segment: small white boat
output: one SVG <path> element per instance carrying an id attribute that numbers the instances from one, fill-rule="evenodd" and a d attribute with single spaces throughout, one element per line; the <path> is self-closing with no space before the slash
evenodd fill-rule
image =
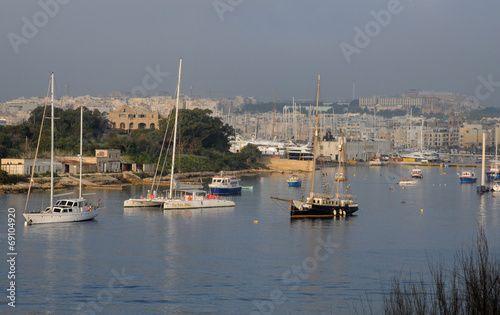
<path id="1" fill-rule="evenodd" d="M 300 187 L 302 183 L 302 181 L 299 176 L 298 174 L 291 174 L 289 177 L 287 182 L 289 187 Z"/>
<path id="2" fill-rule="evenodd" d="M 401 186 L 411 186 L 416 185 L 417 182 L 413 180 L 405 178 L 406 177 L 402 177 L 401 181 L 400 181 L 397 183 Z"/>
<path id="3" fill-rule="evenodd" d="M 411 171 L 411 177 L 414 178 L 423 178 L 423 171 L 420 169 L 416 168 Z"/>
<path id="4" fill-rule="evenodd" d="M 379 158 L 375 158 L 369 161 L 369 163 L 370 166 L 384 166 L 389 164 L 389 162 L 384 160 L 382 160 Z"/>
<path id="5" fill-rule="evenodd" d="M 335 181 L 346 181 L 346 177 L 344 173 L 340 172 L 336 173 L 335 174 Z"/>
<path id="6" fill-rule="evenodd" d="M 491 190 L 494 192 L 500 192 L 500 182 L 497 182 L 491 186 Z"/>

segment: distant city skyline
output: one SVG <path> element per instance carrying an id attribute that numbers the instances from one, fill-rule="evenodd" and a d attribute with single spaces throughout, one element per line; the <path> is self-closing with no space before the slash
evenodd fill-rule
<path id="1" fill-rule="evenodd" d="M 383 1 L 320 1 L 312 3 L 295 0 L 262 1 L 218 0 L 204 2 L 189 0 L 160 2 L 152 1 L 139 2 L 124 0 L 96 1 L 43 0 L 20 2 L 4 2 L 0 14 L 0 58 L 2 65 L 0 76 L 0 103 L 21 97 L 42 96 L 46 94 L 50 72 L 55 71 L 58 96 L 71 95 L 106 95 L 114 91 L 126 91 L 140 96 L 164 91 L 173 94 L 177 79 L 178 58 L 183 58 L 182 93 L 214 98 L 238 96 L 255 97 L 262 102 L 273 102 L 276 88 L 280 99 L 315 99 L 317 74 L 321 75 L 320 99 L 326 102 L 352 98 L 354 81 L 356 98 L 377 95 L 399 95 L 410 89 L 442 91 L 477 97 L 484 105 L 500 107 L 500 69 L 497 54 L 500 49 L 500 42 L 494 40 L 500 23 L 497 17 L 500 7 L 497 1 L 480 2 L 387 0 Z"/>

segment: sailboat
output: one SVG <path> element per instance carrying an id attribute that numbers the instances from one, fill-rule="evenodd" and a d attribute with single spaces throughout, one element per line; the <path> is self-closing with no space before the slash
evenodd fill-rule
<path id="1" fill-rule="evenodd" d="M 271 198 L 283 201 L 288 201 L 290 204 L 290 214 L 292 219 L 299 218 L 317 217 L 318 218 L 351 215 L 358 210 L 358 205 L 353 201 L 354 196 L 346 194 L 339 194 L 339 184 L 337 181 L 337 192 L 335 196 L 328 194 L 320 194 L 314 192 L 314 183 L 315 177 L 316 161 L 318 154 L 318 139 L 319 135 L 318 112 L 319 105 L 318 104 L 320 84 L 320 76 L 318 76 L 318 81 L 316 107 L 316 112 L 314 134 L 314 146 L 313 144 L 314 157 L 312 165 L 312 174 L 310 195 L 307 199 L 293 200 L 287 200 L 271 196 Z M 343 141 L 342 141 L 340 147 L 341 155 L 345 149 Z"/>
<path id="2" fill-rule="evenodd" d="M 82 196 L 82 149 L 83 127 L 83 106 L 81 107 L 80 154 L 80 174 L 79 197 L 70 199 L 63 199 L 57 200 L 54 204 L 54 72 L 51 75 L 51 163 L 50 167 L 51 177 L 50 184 L 51 188 L 50 195 L 50 206 L 44 210 L 37 212 L 27 212 L 27 208 L 30 195 L 31 185 L 33 181 L 34 167 L 33 170 L 28 193 L 25 210 L 23 214 L 26 220 L 26 224 L 51 223 L 71 222 L 91 220 L 95 218 L 98 214 L 99 203 L 95 206 L 89 203 Z M 42 127 L 40 131 L 40 137 L 42 132 Z M 35 162 L 36 164 L 36 155 Z M 37 151 L 38 154 L 38 146 Z"/>
<path id="3" fill-rule="evenodd" d="M 176 108 L 174 129 L 173 146 L 171 169 L 170 187 L 169 198 L 165 198 L 163 205 L 163 210 L 186 209 L 201 208 L 224 207 L 234 207 L 235 203 L 232 201 L 224 199 L 221 197 L 213 195 L 209 195 L 206 191 L 194 189 L 176 189 L 175 192 L 173 183 L 175 182 L 174 175 L 175 159 L 175 155 L 177 136 L 179 105 L 179 100 L 181 77 L 182 59 L 180 59 L 177 89 Z"/>
<path id="4" fill-rule="evenodd" d="M 478 193 L 482 193 L 487 192 L 491 190 L 489 186 L 485 184 L 485 175 L 486 177 L 485 170 L 485 148 L 486 136 L 484 132 L 483 131 L 482 155 L 482 159 L 481 178 L 481 184 L 479 185 L 477 185 L 477 191 Z"/>

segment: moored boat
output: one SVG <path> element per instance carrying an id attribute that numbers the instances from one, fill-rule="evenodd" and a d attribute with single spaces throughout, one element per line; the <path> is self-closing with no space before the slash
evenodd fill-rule
<path id="1" fill-rule="evenodd" d="M 477 177 L 476 177 L 474 172 L 472 171 L 462 171 L 460 177 L 459 176 L 461 183 L 473 183 L 477 182 Z"/>
<path id="2" fill-rule="evenodd" d="M 33 170 L 27 197 L 26 207 L 23 215 L 26 220 L 26 224 L 54 223 L 73 222 L 85 221 L 94 219 L 98 214 L 99 202 L 95 205 L 90 204 L 87 200 L 82 197 L 82 163 L 83 107 L 80 108 L 81 112 L 80 117 L 80 175 L 79 198 L 63 199 L 59 200 L 54 203 L 54 131 L 54 72 L 51 75 L 51 158 L 50 171 L 51 175 L 50 184 L 50 205 L 43 210 L 38 212 L 27 212 L 28 201 L 30 197 L 31 183 L 33 183 L 33 177 L 35 165 L 33 166 Z M 42 125 L 43 128 L 43 120 Z"/>
<path id="3" fill-rule="evenodd" d="M 271 198 L 289 202 L 290 206 L 290 213 L 291 219 L 302 218 L 327 218 L 337 216 L 344 216 L 351 215 L 358 210 L 358 205 L 354 201 L 354 196 L 350 194 L 339 194 L 339 186 L 340 184 L 337 180 L 337 191 L 336 195 L 315 193 L 314 188 L 316 164 L 316 159 L 314 159 L 312 166 L 312 174 L 310 195 L 306 198 L 303 197 L 297 200 L 291 200 L 283 199 L 271 196 Z M 316 105 L 316 112 L 314 134 L 314 144 L 313 146 L 314 156 L 317 156 L 319 132 L 318 103 L 320 82 L 320 78 L 318 75 L 318 83 Z M 342 133 L 341 142 L 339 148 L 340 152 L 339 156 L 345 156 L 344 138 Z M 342 157 L 339 164 L 338 173 L 341 173 Z"/>
<path id="4" fill-rule="evenodd" d="M 302 181 L 299 176 L 298 174 L 291 174 L 288 179 L 287 184 L 288 182 L 289 187 L 300 187 L 302 185 Z"/>
<path id="5" fill-rule="evenodd" d="M 423 171 L 421 169 L 415 168 L 417 169 L 412 169 L 411 173 L 411 177 L 414 178 L 423 178 Z"/>
<path id="6" fill-rule="evenodd" d="M 227 207 L 233 207 L 236 205 L 233 201 L 224 199 L 220 196 L 210 195 L 204 190 L 175 190 L 174 195 L 163 203 L 163 210 L 184 209 L 210 208 Z"/>
<path id="7" fill-rule="evenodd" d="M 210 185 L 209 183 L 210 193 L 214 195 L 229 195 L 240 194 L 242 189 L 241 182 L 240 184 L 240 179 L 235 176 L 226 176 L 222 175 L 220 176 L 213 176 L 212 181 Z"/>
<path id="8" fill-rule="evenodd" d="M 402 177 L 400 182 L 399 180 L 398 184 L 401 186 L 411 186 L 416 185 L 417 182 L 413 180 L 408 178 Z"/>

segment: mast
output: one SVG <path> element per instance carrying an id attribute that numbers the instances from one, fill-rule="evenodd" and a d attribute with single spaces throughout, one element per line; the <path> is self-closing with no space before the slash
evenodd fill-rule
<path id="1" fill-rule="evenodd" d="M 179 101 L 179 97 L 180 89 L 181 75 L 182 59 L 181 57 L 179 64 L 178 82 L 177 86 L 176 111 L 174 129 L 174 140 L 173 144 L 172 161 L 171 169 L 170 190 L 170 197 L 172 200 L 173 196 L 173 192 L 174 174 L 174 169 L 175 155 L 176 147 L 177 127 L 178 123 Z"/>
<path id="2" fill-rule="evenodd" d="M 51 76 L 51 162 L 50 166 L 51 178 L 51 183 L 50 202 L 50 206 L 51 210 L 53 208 L 54 186 L 54 74 L 52 71 Z"/>
<path id="3" fill-rule="evenodd" d="M 485 132 L 483 132 L 483 136 L 482 151 L 482 165 L 481 182 L 481 186 L 485 186 L 485 151 Z"/>
<path id="4" fill-rule="evenodd" d="M 310 194 L 311 202 L 314 195 L 314 190 L 315 172 L 316 168 L 317 150 L 318 143 L 317 142 L 318 135 L 319 131 L 318 124 L 319 119 L 318 115 L 319 103 L 319 99 L 320 79 L 320 75 L 318 75 L 317 95 L 316 104 L 316 108 L 315 125 L 314 129 L 313 148 L 313 163 L 312 172 L 311 189 Z"/>
<path id="5" fill-rule="evenodd" d="M 277 95 L 277 90 L 276 88 L 275 94 L 274 111 L 273 117 L 272 134 L 271 140 L 274 140 L 275 121 L 276 111 Z"/>
<path id="6" fill-rule="evenodd" d="M 339 161 L 337 174 L 335 179 L 336 181 L 336 198 L 339 198 L 339 190 L 341 178 L 341 174 L 344 174 L 343 169 L 342 162 L 345 158 L 344 153 L 345 153 L 344 146 L 344 130 L 342 129 L 339 147 Z"/>
<path id="7" fill-rule="evenodd" d="M 80 123 L 81 126 L 80 131 L 80 154 L 79 158 L 80 168 L 80 172 L 79 177 L 80 175 L 79 190 L 79 199 L 82 199 L 82 156 L 83 152 L 82 148 L 83 136 L 83 105 L 79 108 L 81 108 Z"/>

